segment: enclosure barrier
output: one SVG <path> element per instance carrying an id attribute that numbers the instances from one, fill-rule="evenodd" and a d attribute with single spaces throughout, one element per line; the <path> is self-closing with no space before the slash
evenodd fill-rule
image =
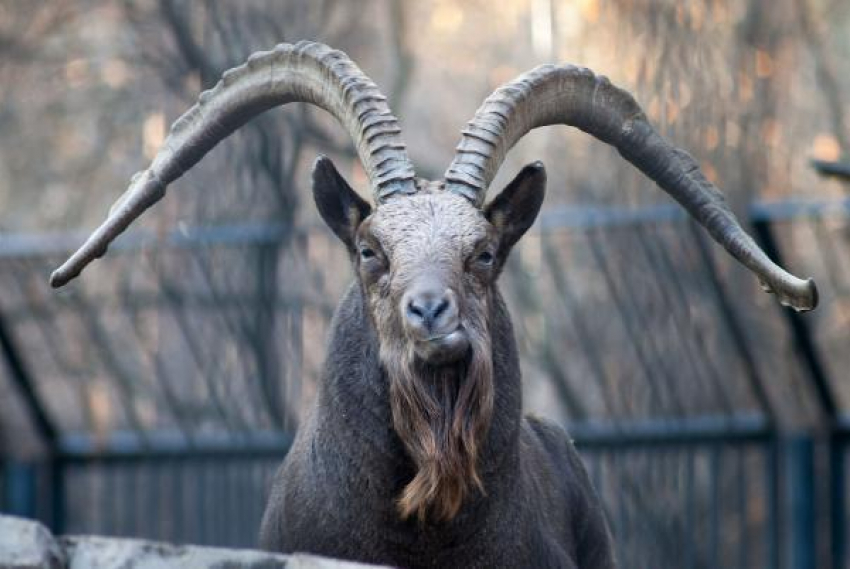
<path id="1" fill-rule="evenodd" d="M 759 406 L 756 413 L 605 420 L 583 417 L 584 410 L 571 401 L 567 383 L 559 384 L 574 420 L 567 426 L 604 501 L 623 567 L 719 567 L 719 559 L 734 560 L 734 566 L 800 569 L 823 567 L 826 560 L 834 569 L 847 567 L 846 466 L 850 429 L 814 340 L 809 318 L 778 307 L 799 364 L 817 402 L 823 423 L 805 432 L 784 432 L 779 426 L 746 336 L 719 277 L 709 268 L 713 302 L 734 345 L 741 368 Z M 0 348 L 6 367 L 47 450 L 45 459 L 33 463 L 0 458 L 0 511 L 42 520 L 56 533 L 93 533 L 140 537 L 186 543 L 244 547 L 254 546 L 270 478 L 291 443 L 291 433 L 277 430 L 200 435 L 168 431 L 112 433 L 105 438 L 59 433 L 38 394 L 24 351 L 0 305 Z M 545 212 L 540 219 L 539 232 L 588 231 L 592 250 L 594 232 L 688 223 L 676 208 L 663 206 L 634 211 L 583 208 Z M 795 221 L 814 225 L 816 235 L 826 213 L 850 220 L 850 199 L 839 202 L 788 202 L 753 205 L 749 218 L 759 244 L 782 265 L 783 252 L 773 226 Z M 242 246 L 269 248 L 291 234 L 279 227 L 233 226 L 172 234 L 165 245 L 178 248 Z M 64 253 L 71 238 L 57 236 L 9 239 L 0 244 L 0 260 L 52 258 Z M 163 241 L 138 232 L 117 243 L 115 251 L 140 249 Z M 596 256 L 620 311 L 636 310 L 631 299 L 615 296 L 610 268 Z M 642 345 L 634 339 L 633 349 L 642 363 L 652 356 L 652 345 Z M 708 255 L 700 238 L 691 234 L 697 252 Z M 827 251 L 847 244 L 818 242 L 820 250 Z M 588 341 L 580 321 L 575 323 L 580 342 Z M 650 251 L 646 258 L 663 265 L 666 260 Z M 590 353 L 591 366 L 602 374 L 602 368 Z"/>

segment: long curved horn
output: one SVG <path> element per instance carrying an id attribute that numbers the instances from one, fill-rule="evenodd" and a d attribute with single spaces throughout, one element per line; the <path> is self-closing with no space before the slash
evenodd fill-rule
<path id="1" fill-rule="evenodd" d="M 181 176 L 218 143 L 253 117 L 270 108 L 292 102 L 309 102 L 327 110 L 345 127 L 353 140 L 371 183 L 375 201 L 380 204 L 392 195 L 415 193 L 414 172 L 401 139 L 398 121 L 391 113 L 384 97 L 372 81 L 343 53 L 318 43 L 300 42 L 294 45 L 280 44 L 272 50 L 251 55 L 245 64 L 225 72 L 216 86 L 200 95 L 198 102 L 172 125 L 170 133 L 149 168 L 135 175 L 127 191 L 111 210 L 106 220 L 70 258 L 51 275 L 50 283 L 54 287 L 62 286 L 78 275 L 87 264 L 105 254 L 109 244 L 148 208 L 163 197 L 167 185 Z"/>
<path id="2" fill-rule="evenodd" d="M 569 65 L 543 65 L 498 88 L 481 106 L 463 134 L 454 159 L 445 175 L 447 189 L 462 194 L 479 207 L 483 204 L 486 192 L 508 151 L 529 131 L 540 126 L 563 124 L 576 127 L 617 148 L 620 154 L 655 182 L 682 205 L 733 256 L 757 275 L 765 289 L 776 294 L 780 302 L 799 311 L 810 310 L 816 306 L 818 298 L 814 281 L 797 278 L 773 263 L 744 230 L 726 203 L 722 193 L 705 178 L 698 165 L 688 153 L 671 145 L 656 132 L 633 97 L 588 69 Z"/>

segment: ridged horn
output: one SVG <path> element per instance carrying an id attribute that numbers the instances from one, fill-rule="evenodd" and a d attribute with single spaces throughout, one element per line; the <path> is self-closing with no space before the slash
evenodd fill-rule
<path id="1" fill-rule="evenodd" d="M 245 64 L 224 72 L 217 85 L 201 94 L 196 104 L 173 123 L 167 138 L 148 169 L 135 175 L 127 191 L 110 211 L 106 220 L 70 258 L 51 275 L 50 283 L 54 287 L 62 286 L 77 276 L 91 261 L 104 255 L 110 243 L 147 209 L 163 197 L 167 186 L 195 164 L 218 143 L 253 117 L 271 108 L 291 102 L 308 102 L 327 110 L 345 127 L 352 138 L 370 181 L 376 204 L 394 195 L 415 193 L 414 171 L 401 138 L 401 128 L 376 85 L 342 52 L 314 42 L 301 42 L 295 45 L 280 44 L 272 50 L 251 55 Z"/>
<path id="2" fill-rule="evenodd" d="M 509 150 L 530 130 L 546 125 L 563 124 L 576 127 L 615 147 L 623 157 L 634 165 L 677 201 L 734 257 L 757 275 L 765 289 L 776 294 L 780 302 L 799 311 L 811 310 L 817 305 L 818 297 L 814 281 L 797 278 L 773 263 L 744 230 L 726 203 L 722 193 L 704 176 L 695 160 L 685 151 L 675 147 L 661 137 L 649 123 L 643 111 L 631 95 L 588 69 L 569 65 L 542 65 L 502 86 L 486 99 L 464 131 L 454 159 L 445 175 L 446 189 L 462 194 L 479 207 L 483 204 L 486 192 Z"/>

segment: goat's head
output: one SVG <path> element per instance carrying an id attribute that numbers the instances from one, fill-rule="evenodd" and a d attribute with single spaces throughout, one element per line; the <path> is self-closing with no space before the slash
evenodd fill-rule
<path id="1" fill-rule="evenodd" d="M 360 284 L 369 306 L 386 359 L 414 359 L 431 366 L 451 365 L 464 358 L 475 338 L 487 338 L 487 316 L 490 291 L 511 248 L 532 224 L 541 206 L 545 189 L 545 171 L 540 163 L 527 166 L 492 203 L 482 209 L 461 194 L 445 191 L 443 183 L 419 181 L 417 194 L 387 200 L 374 210 L 345 182 L 328 159 L 320 157 L 314 168 L 314 195 L 320 214 L 350 252 Z"/>
<path id="2" fill-rule="evenodd" d="M 473 487 L 482 487 L 476 460 L 493 409 L 492 357 L 488 317 L 496 279 L 510 249 L 534 221 L 543 199 L 545 176 L 541 164 L 529 165 L 486 207 L 484 197 L 508 150 L 529 131 L 542 125 L 565 124 L 578 127 L 614 147 L 690 212 L 720 244 L 758 276 L 765 288 L 799 311 L 815 307 L 818 296 L 813 281 L 798 279 L 772 263 L 743 230 L 718 190 L 703 176 L 693 159 L 658 136 L 632 97 L 587 69 L 570 66 L 540 66 L 495 91 L 483 104 L 463 133 L 455 158 L 441 182 L 417 181 L 400 136 L 400 127 L 374 84 L 343 54 L 316 43 L 303 42 L 252 55 L 246 64 L 225 73 L 217 86 L 202 94 L 197 104 L 176 121 L 166 142 L 149 168 L 132 179 L 131 186 L 103 224 L 50 279 L 55 287 L 67 283 L 94 259 L 104 254 L 110 242 L 165 193 L 165 188 L 231 132 L 262 111 L 292 101 L 310 102 L 329 111 L 348 129 L 371 182 L 375 211 L 347 185 L 327 158 L 318 160 L 314 172 L 314 195 L 322 217 L 350 251 L 379 338 L 381 360 L 389 378 L 394 426 L 416 465 L 417 473 L 398 501 L 402 514 L 451 519 Z"/>
<path id="3" fill-rule="evenodd" d="M 489 317 L 494 284 L 510 249 L 532 224 L 542 204 L 545 188 L 545 171 L 540 163 L 525 167 L 498 197 L 483 209 L 463 194 L 446 191 L 443 183 L 419 181 L 417 194 L 387 199 L 373 211 L 345 182 L 328 159 L 320 158 L 314 169 L 314 196 L 321 215 L 349 250 L 380 342 L 380 357 L 389 379 L 394 426 L 418 470 L 398 502 L 402 515 L 433 516 L 444 519 L 453 518 L 471 487 L 484 490 L 477 466 L 480 443 L 489 425 L 494 399 Z"/>

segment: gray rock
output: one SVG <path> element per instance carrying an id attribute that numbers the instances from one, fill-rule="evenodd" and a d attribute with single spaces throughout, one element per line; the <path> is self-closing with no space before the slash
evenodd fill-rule
<path id="1" fill-rule="evenodd" d="M 358 563 L 337 560 L 303 554 L 288 555 L 288 569 L 391 569 L 384 566 L 369 565 Z"/>
<path id="2" fill-rule="evenodd" d="M 193 546 L 182 546 L 131 539 L 118 539 L 102 537 L 64 537 L 57 541 L 45 527 L 34 521 L 0 515 L 0 569 L 220 569 L 368 569 L 377 567 L 301 554 L 285 556 L 250 550 L 238 550 Z"/>
<path id="3" fill-rule="evenodd" d="M 37 522 L 8 516 L 0 516 L 0 569 L 62 569 L 64 565 L 63 554 L 54 538 L 46 528 Z"/>
<path id="4" fill-rule="evenodd" d="M 130 539 L 114 539 L 99 537 L 67 537 L 60 540 L 65 549 L 68 569 L 180 569 L 187 568 L 234 569 L 356 569 L 368 567 L 361 564 L 339 561 L 304 555 L 285 556 L 250 550 L 238 550 L 192 546 L 180 546 Z"/>

